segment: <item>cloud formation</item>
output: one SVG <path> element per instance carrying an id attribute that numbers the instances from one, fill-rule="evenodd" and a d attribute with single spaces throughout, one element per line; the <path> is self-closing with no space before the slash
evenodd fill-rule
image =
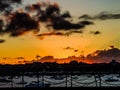
<path id="1" fill-rule="evenodd" d="M 22 13 L 16 12 L 14 15 L 13 13 L 10 23 L 6 29 L 5 32 L 10 33 L 11 36 L 17 36 L 22 35 L 27 32 L 32 31 L 39 32 L 39 23 L 30 17 L 30 15 L 26 13 Z"/>
<path id="2" fill-rule="evenodd" d="M 17 37 L 18 36 L 26 34 L 24 33 L 32 32 L 36 32 L 36 33 L 40 32 L 41 25 L 43 25 L 40 23 L 44 23 L 48 29 L 48 31 L 50 27 L 51 28 L 56 32 L 52 32 L 40 34 L 37 36 L 42 36 L 59 35 L 64 35 L 68 36 L 72 34 L 73 33 L 82 33 L 81 29 L 85 28 L 87 26 L 95 24 L 91 21 L 86 20 L 75 22 L 73 22 L 69 19 L 72 19 L 72 17 L 69 11 L 61 12 L 61 9 L 58 3 L 55 2 L 55 3 L 43 1 L 29 5 L 23 6 L 24 5 L 22 1 L 23 0 L 1 0 L 0 3 L 1 3 L 0 8 L 1 15 L 5 16 L 6 20 L 4 20 L 0 19 L 0 34 L 5 35 L 3 34 L 7 34 L 6 33 L 13 37 Z M 17 8 L 17 10 L 13 10 L 13 6 L 16 6 Z M 24 8 L 18 7 L 17 7 L 18 4 L 22 6 Z M 65 33 L 59 32 L 61 30 L 66 31 Z"/>
<path id="3" fill-rule="evenodd" d="M 59 31 L 55 31 L 43 33 L 37 35 L 37 37 L 41 39 L 42 40 L 43 40 L 45 36 L 69 36 L 75 33 L 80 34 L 84 33 L 83 32 L 82 30 L 78 31 L 79 30 L 75 31 L 77 30 L 73 30 L 69 31 L 65 31 L 67 32 Z"/>
<path id="4" fill-rule="evenodd" d="M 4 39 L 0 39 L 0 43 L 4 43 L 6 41 Z"/>
<path id="5" fill-rule="evenodd" d="M 75 60 L 79 62 L 92 63 L 109 63 L 114 59 L 118 62 L 120 62 L 119 59 L 120 61 L 120 49 L 116 48 L 112 48 L 105 50 L 106 49 L 102 50 L 96 50 L 95 52 L 91 53 L 86 56 L 82 55 L 78 56 L 70 56 L 66 58 L 61 58 L 57 59 L 59 58 L 55 58 L 52 56 L 46 56 L 41 58 L 40 61 L 43 62 L 54 62 L 55 61 L 59 63 L 70 62 L 71 60 Z M 75 49 L 70 47 L 62 48 L 65 50 L 74 50 L 74 52 L 77 52 L 77 54 L 79 50 L 76 49 L 76 51 Z"/>
<path id="6" fill-rule="evenodd" d="M 0 31 L 3 29 L 4 23 L 2 19 L 0 19 Z"/>
<path id="7" fill-rule="evenodd" d="M 9 14 L 11 13 L 14 7 L 13 6 L 17 5 L 22 3 L 22 0 L 0 0 L 0 12 L 8 15 Z"/>
<path id="8" fill-rule="evenodd" d="M 98 35 L 102 33 L 99 31 L 90 31 L 91 34 Z"/>
<path id="9" fill-rule="evenodd" d="M 77 29 L 81 29 L 86 27 L 84 26 L 91 25 L 94 23 L 90 21 L 82 21 L 78 23 L 72 23 L 69 21 L 62 19 L 64 20 L 53 21 L 53 23 L 52 27 L 56 30 L 63 30 L 61 29 L 66 30 Z"/>
<path id="10" fill-rule="evenodd" d="M 107 63 L 111 61 L 113 59 L 117 59 L 115 60 L 119 62 L 120 58 L 120 49 L 112 47 L 112 48 L 105 50 L 107 49 L 101 50 L 97 50 L 93 53 L 89 54 L 86 56 L 86 60 L 89 60 L 93 62 L 98 63 L 107 62 Z"/>
<path id="11" fill-rule="evenodd" d="M 54 35 L 59 36 L 66 36 L 67 34 L 68 33 L 58 32 L 53 32 L 55 31 L 47 33 L 40 34 L 36 35 L 39 37 L 44 36 L 50 36 Z"/>
<path id="12" fill-rule="evenodd" d="M 106 12 L 102 12 L 97 15 L 93 16 L 88 15 L 86 14 L 79 17 L 79 19 L 92 20 L 98 19 L 101 20 L 116 19 L 120 19 L 120 14 L 118 13 L 119 14 L 114 13 L 110 13 L 105 11 Z"/>
<path id="13" fill-rule="evenodd" d="M 72 48 L 68 46 L 68 47 L 62 49 L 67 50 L 74 50 L 74 48 Z"/>
<path id="14" fill-rule="evenodd" d="M 74 48 L 68 46 L 68 47 L 63 48 L 63 50 L 70 50 L 74 52 L 78 52 L 79 50 L 78 49 L 74 49 Z"/>
<path id="15" fill-rule="evenodd" d="M 61 13 L 61 10 L 58 4 L 56 3 L 50 4 L 52 3 L 47 3 L 43 2 L 45 3 L 41 2 L 43 3 L 32 4 L 34 5 L 28 6 L 27 5 L 26 10 L 30 11 L 34 11 L 33 10 L 37 12 L 37 15 L 36 16 L 40 22 L 43 22 L 48 23 L 48 22 L 50 23 L 46 26 L 51 27 L 56 30 L 65 30 L 76 29 L 80 29 L 85 27 L 85 26 L 93 24 L 93 22 L 89 21 L 83 21 L 75 23 L 72 22 L 68 20 L 65 19 L 67 18 L 71 18 L 70 12 L 68 11 L 63 12 L 65 13 Z M 43 11 L 42 7 L 46 7 L 45 8 Z"/>
<path id="16" fill-rule="evenodd" d="M 26 59 L 23 57 L 18 57 L 14 59 L 20 59 L 18 60 Z"/>

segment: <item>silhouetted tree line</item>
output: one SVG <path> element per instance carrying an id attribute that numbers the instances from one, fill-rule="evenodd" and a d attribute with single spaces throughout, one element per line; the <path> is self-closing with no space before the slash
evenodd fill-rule
<path id="1" fill-rule="evenodd" d="M 89 64 L 81 62 L 76 62 L 78 61 L 74 60 L 69 63 L 57 64 L 59 63 L 53 62 L 47 62 L 43 63 L 39 62 L 35 62 L 27 64 L 23 64 L 9 65 L 10 64 L 2 65 L 1 63 L 0 68 L 0 75 L 21 75 L 23 73 L 29 74 L 32 73 L 42 73 L 40 72 L 48 73 L 52 72 L 65 73 L 71 72 L 72 73 L 120 73 L 120 63 L 119 63 L 114 60 L 112 62 L 108 63 L 97 63 Z"/>

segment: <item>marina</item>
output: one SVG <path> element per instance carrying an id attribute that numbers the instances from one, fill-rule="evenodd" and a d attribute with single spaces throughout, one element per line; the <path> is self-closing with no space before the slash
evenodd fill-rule
<path id="1" fill-rule="evenodd" d="M 5 79 L 6 81 L 2 81 L 2 79 L 1 79 L 0 84 L 0 88 L 4 88 L 6 87 L 10 88 L 21 87 L 27 88 L 28 87 L 119 87 L 120 85 L 120 78 L 116 77 L 119 75 L 117 74 L 100 74 L 102 75 L 98 74 L 85 74 L 77 75 L 73 75 L 67 74 L 69 75 L 39 75 L 39 78 L 38 75 L 31 76 L 31 77 L 26 75 L 24 76 L 18 76 L 20 77 L 14 76 L 14 77 L 10 79 Z M 5 76 L 6 78 L 11 76 Z M 2 78 L 4 77 L 0 77 L 1 78 Z M 10 80 L 8 81 L 6 80 Z M 25 78 L 22 78 L 23 77 Z"/>

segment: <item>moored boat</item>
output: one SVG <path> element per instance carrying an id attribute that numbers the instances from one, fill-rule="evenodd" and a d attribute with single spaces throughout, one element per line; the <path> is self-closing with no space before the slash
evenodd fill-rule
<path id="1" fill-rule="evenodd" d="M 36 82 L 32 82 L 24 86 L 27 87 L 50 87 L 50 84 L 48 83 Z"/>
<path id="2" fill-rule="evenodd" d="M 119 80 L 112 77 L 110 77 L 104 80 L 107 82 L 114 82 L 119 81 Z"/>

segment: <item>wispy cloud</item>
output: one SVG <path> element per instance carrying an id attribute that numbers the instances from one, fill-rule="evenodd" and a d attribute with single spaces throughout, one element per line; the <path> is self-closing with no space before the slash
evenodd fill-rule
<path id="1" fill-rule="evenodd" d="M 102 12 L 97 15 L 93 16 L 91 16 L 87 14 L 80 16 L 79 19 L 93 20 L 97 19 L 102 20 L 115 19 L 120 19 L 120 14 L 119 13 L 115 14 L 117 13 L 110 13 L 106 11 L 104 12 Z"/>
<path id="2" fill-rule="evenodd" d="M 39 34 L 36 36 L 50 36 L 54 35 L 59 36 L 68 36 L 74 33 L 78 33 L 82 34 L 84 32 L 82 30 L 78 31 L 72 30 L 70 31 L 65 32 L 61 31 L 62 32 L 58 31 L 54 31 L 46 33 Z"/>

